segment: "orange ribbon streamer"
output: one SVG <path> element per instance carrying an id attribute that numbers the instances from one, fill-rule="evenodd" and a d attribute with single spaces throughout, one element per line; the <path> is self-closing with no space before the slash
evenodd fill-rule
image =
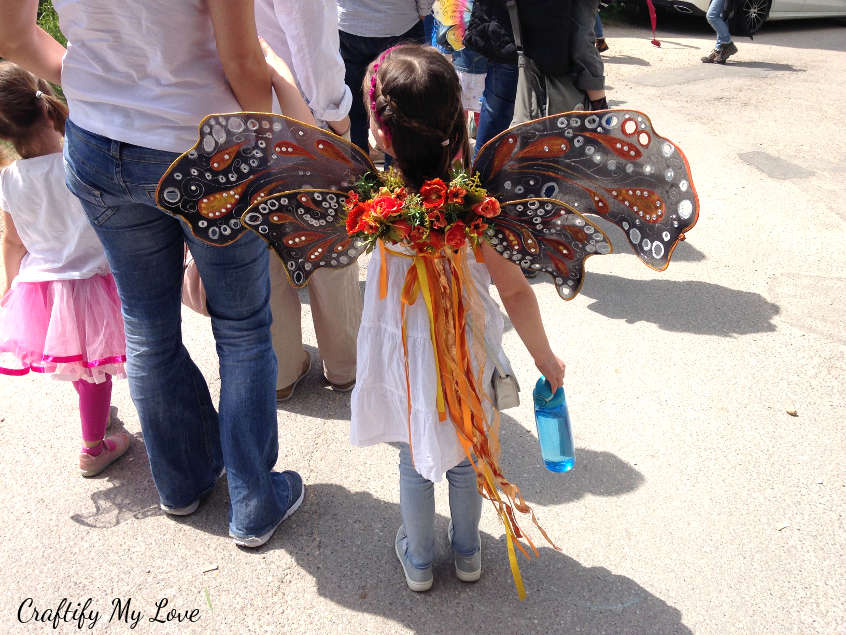
<path id="1" fill-rule="evenodd" d="M 380 298 L 387 298 L 387 268 L 385 259 L 388 254 L 409 258 L 413 261 L 407 272 L 401 295 L 402 335 L 408 403 L 408 421 L 409 443 L 411 447 L 411 398 L 407 338 L 407 309 L 422 295 L 428 313 L 436 376 L 436 401 L 439 420 L 444 422 L 448 414 L 455 428 L 458 440 L 477 473 L 477 485 L 482 496 L 492 502 L 505 528 L 509 561 L 518 595 L 523 600 L 525 592 L 516 557 L 515 547 L 528 558 L 529 554 L 520 543 L 521 538 L 525 539 L 535 556 L 539 553 L 530 538 L 520 530 L 513 511 L 531 515 L 531 520 L 552 547 L 559 550 L 540 525 L 517 488 L 504 477 L 498 462 L 500 450 L 498 436 L 499 416 L 483 386 L 483 376 L 486 359 L 483 341 L 484 308 L 466 265 L 465 248 L 455 251 L 445 248 L 441 254 L 406 254 L 390 250 L 380 240 Z M 488 421 L 484 406 L 489 403 L 493 412 L 493 421 Z M 472 358 L 477 359 L 479 375 L 474 374 Z M 472 330 L 472 355 L 466 332 Z M 476 260 L 482 262 L 481 250 L 474 249 Z M 468 324 L 468 308 L 472 315 Z"/>

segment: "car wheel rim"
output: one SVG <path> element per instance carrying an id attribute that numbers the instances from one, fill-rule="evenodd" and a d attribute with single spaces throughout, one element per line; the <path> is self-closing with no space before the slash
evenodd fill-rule
<path id="1" fill-rule="evenodd" d="M 743 7 L 743 11 L 749 31 L 754 33 L 760 29 L 767 15 L 767 0 L 746 0 Z"/>

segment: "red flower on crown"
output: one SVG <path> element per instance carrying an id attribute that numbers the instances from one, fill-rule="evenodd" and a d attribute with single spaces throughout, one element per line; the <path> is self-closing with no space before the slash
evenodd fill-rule
<path id="1" fill-rule="evenodd" d="M 399 236 L 400 240 L 408 238 L 412 230 L 411 224 L 408 221 L 400 219 L 392 223 L 392 228 L 396 231 Z"/>
<path id="2" fill-rule="evenodd" d="M 424 182 L 419 191 L 422 199 L 424 208 L 428 209 L 442 206 L 446 200 L 447 187 L 441 178 L 437 178 Z"/>
<path id="3" fill-rule="evenodd" d="M 358 202 L 358 196 L 355 197 L 355 202 L 349 209 L 346 220 L 346 228 L 349 235 L 360 231 L 365 231 L 365 218 L 369 211 L 366 204 Z M 348 201 L 352 199 L 351 196 Z"/>
<path id="4" fill-rule="evenodd" d="M 466 241 L 465 223 L 458 221 L 447 230 L 445 238 L 447 245 L 454 249 L 459 249 Z"/>
<path id="5" fill-rule="evenodd" d="M 426 244 L 435 252 L 439 251 L 445 244 L 445 238 L 443 232 L 433 230 L 429 232 L 428 239 Z"/>
<path id="6" fill-rule="evenodd" d="M 369 202 L 370 208 L 374 216 L 381 219 L 387 219 L 393 215 L 401 213 L 402 203 L 392 196 L 388 195 L 380 195 L 373 199 Z"/>

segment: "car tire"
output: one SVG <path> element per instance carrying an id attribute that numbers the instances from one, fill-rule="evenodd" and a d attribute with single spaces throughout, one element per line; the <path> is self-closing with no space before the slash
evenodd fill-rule
<path id="1" fill-rule="evenodd" d="M 768 17 L 771 5 L 771 0 L 737 0 L 737 5 L 728 21 L 730 32 L 735 35 L 751 36 L 759 31 Z"/>

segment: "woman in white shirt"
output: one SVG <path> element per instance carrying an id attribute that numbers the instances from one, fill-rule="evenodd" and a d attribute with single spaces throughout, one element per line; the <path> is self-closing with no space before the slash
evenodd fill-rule
<path id="1" fill-rule="evenodd" d="M 227 247 L 212 247 L 196 239 L 184 224 L 160 211 L 153 203 L 157 182 L 177 154 L 195 143 L 199 119 L 212 112 L 271 110 L 271 77 L 257 40 L 252 1 L 208 0 L 145 0 L 54 0 L 61 28 L 68 39 L 68 53 L 35 25 L 38 0 L 0 0 L 0 54 L 64 88 L 70 110 L 65 151 L 67 185 L 79 198 L 106 251 L 121 298 L 127 338 L 127 373 L 163 510 L 172 515 L 192 514 L 225 467 L 231 501 L 230 534 L 239 546 L 264 545 L 278 525 L 298 508 L 305 494 L 301 477 L 295 472 L 272 473 L 278 450 L 275 398 L 276 361 L 271 346 L 267 249 L 258 237 L 249 233 Z M 205 381 L 183 345 L 179 326 L 183 243 L 187 242 L 204 282 L 220 364 L 221 389 L 219 407 L 216 411 Z"/>

